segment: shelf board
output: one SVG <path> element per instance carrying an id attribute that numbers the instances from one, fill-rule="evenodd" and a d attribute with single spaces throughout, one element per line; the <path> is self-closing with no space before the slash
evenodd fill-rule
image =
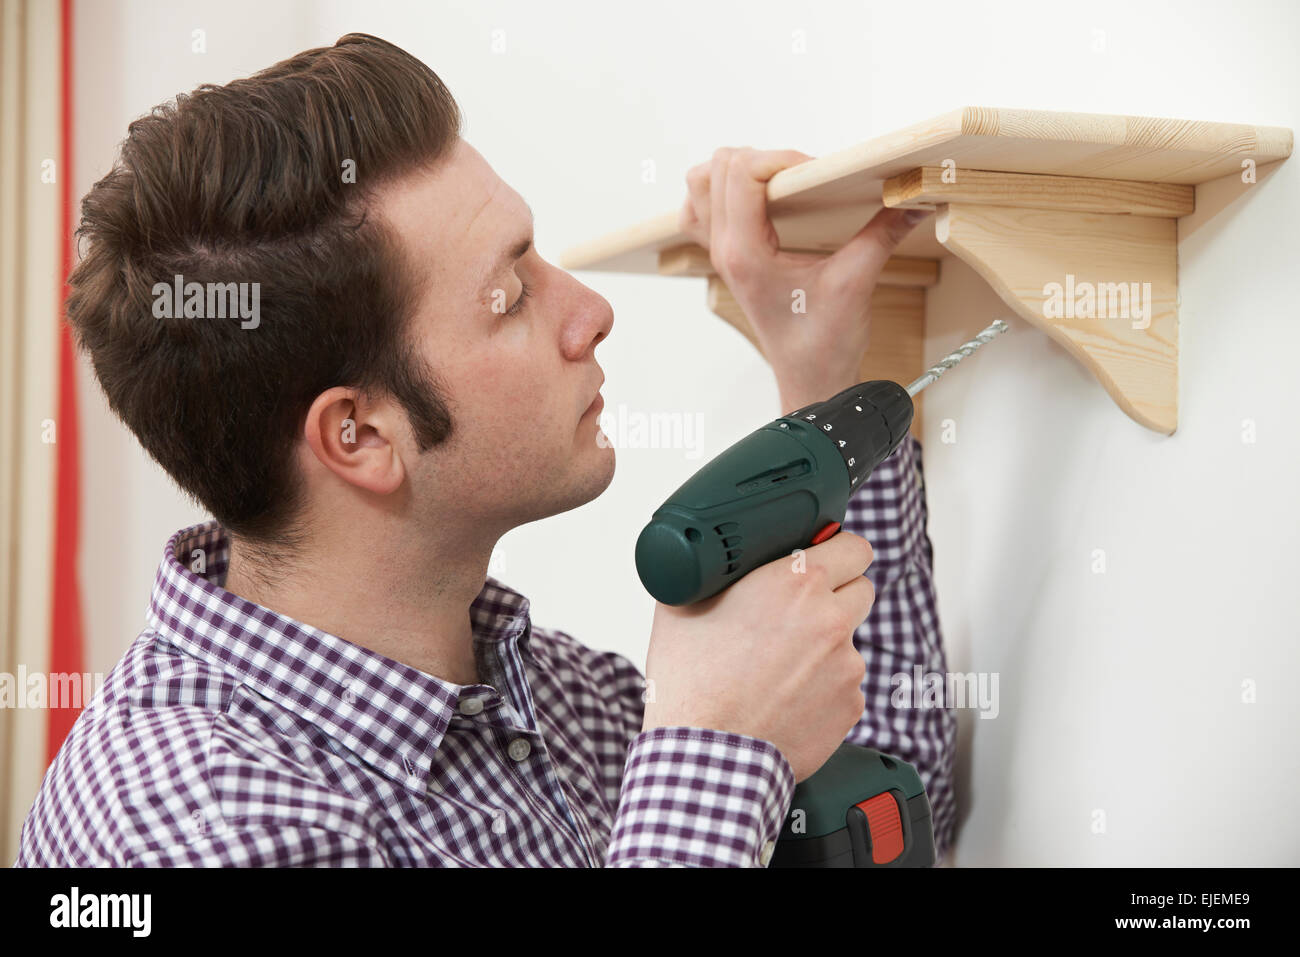
<path id="1" fill-rule="evenodd" d="M 937 260 L 950 253 L 970 263 L 1016 313 L 1066 346 L 1098 379 L 1131 418 L 1156 431 L 1171 433 L 1177 424 L 1177 218 L 1193 211 L 1195 185 L 1288 158 L 1294 135 L 1286 128 L 1160 118 L 975 107 L 963 107 L 925 122 L 777 172 L 768 183 L 768 211 L 782 248 L 830 253 L 841 247 L 883 206 L 928 206 L 938 210 L 932 226 L 915 228 L 897 249 L 898 271 L 914 272 L 916 260 Z M 678 228 L 679 209 L 568 248 L 559 260 L 566 269 L 706 276 L 708 255 Z M 1110 284 L 1151 279 L 1157 313 L 1141 328 L 1104 320 L 1050 318 L 1043 306 L 1046 285 L 1067 275 Z M 725 304 L 716 310 L 755 341 L 713 276 L 710 280 L 710 302 Z M 923 308 L 912 335 L 923 338 Z M 944 169 L 951 171 L 956 183 L 943 181 Z"/>
<path id="2" fill-rule="evenodd" d="M 917 167 L 941 166 L 946 158 L 967 169 L 1195 185 L 1240 170 L 1241 159 L 1250 158 L 1260 165 L 1290 156 L 1293 140 L 1291 129 L 1157 118 L 972 107 L 964 107 L 927 121 L 776 173 L 768 185 L 769 212 L 784 248 L 836 250 L 882 206 L 883 181 Z M 657 273 L 659 252 L 691 241 L 678 228 L 676 210 L 569 248 L 560 259 L 560 266 L 574 270 Z M 939 257 L 945 252 L 929 231 L 917 230 L 905 241 L 899 256 Z"/>

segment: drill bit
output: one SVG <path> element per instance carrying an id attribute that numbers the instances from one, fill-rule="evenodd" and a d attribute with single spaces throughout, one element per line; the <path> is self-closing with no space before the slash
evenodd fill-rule
<path id="1" fill-rule="evenodd" d="M 980 332 L 975 338 L 965 343 L 931 367 L 906 388 L 908 395 L 913 397 L 927 386 L 936 380 L 946 372 L 999 334 L 1010 328 L 1004 320 L 998 319 Z"/>

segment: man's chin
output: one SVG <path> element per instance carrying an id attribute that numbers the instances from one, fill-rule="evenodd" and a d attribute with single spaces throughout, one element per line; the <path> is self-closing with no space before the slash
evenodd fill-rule
<path id="1" fill-rule="evenodd" d="M 598 445 L 585 465 L 582 485 L 584 497 L 581 504 L 594 500 L 606 490 L 612 482 L 616 468 L 616 454 L 612 444 L 602 448 Z"/>
<path id="2" fill-rule="evenodd" d="M 537 519 L 563 513 L 582 506 L 599 497 L 610 486 L 617 466 L 614 447 L 601 448 L 588 446 L 581 456 L 576 456 L 572 461 L 573 466 L 566 493 Z"/>
<path id="3" fill-rule="evenodd" d="M 616 454 L 612 444 L 605 447 L 597 446 L 595 458 L 596 462 L 589 472 L 590 477 L 590 494 L 586 501 L 593 500 L 605 491 L 611 483 L 616 469 Z"/>

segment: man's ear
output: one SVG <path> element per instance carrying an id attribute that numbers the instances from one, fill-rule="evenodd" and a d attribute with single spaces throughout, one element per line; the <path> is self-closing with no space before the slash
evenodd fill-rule
<path id="1" fill-rule="evenodd" d="M 377 494 L 389 494 L 401 486 L 405 473 L 398 442 L 403 424 L 393 402 L 371 399 L 355 388 L 333 387 L 318 395 L 307 412 L 304 428 L 306 442 L 318 461 L 346 482 Z"/>

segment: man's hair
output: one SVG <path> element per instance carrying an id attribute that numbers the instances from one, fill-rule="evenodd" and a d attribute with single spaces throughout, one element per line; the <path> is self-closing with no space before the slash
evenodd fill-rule
<path id="1" fill-rule="evenodd" d="M 79 345 L 88 353 L 110 406 L 173 479 L 234 534 L 272 549 L 297 545 L 303 488 L 291 454 L 306 412 L 316 395 L 335 385 L 393 396 L 406 410 L 421 452 L 450 436 L 452 420 L 435 377 L 416 351 L 408 326 L 427 271 L 412 267 L 399 239 L 371 208 L 376 188 L 414 171 L 432 169 L 460 136 L 461 110 L 438 76 L 418 59 L 378 37 L 354 33 L 222 86 L 203 84 L 131 122 L 115 167 L 82 199 L 78 238 L 89 241 L 83 257 L 68 279 L 67 315 Z M 196 283 L 259 283 L 258 322 L 245 328 L 240 318 L 186 318 L 178 301 L 167 319 L 155 316 L 155 283 L 173 284 L 175 275 Z"/>

